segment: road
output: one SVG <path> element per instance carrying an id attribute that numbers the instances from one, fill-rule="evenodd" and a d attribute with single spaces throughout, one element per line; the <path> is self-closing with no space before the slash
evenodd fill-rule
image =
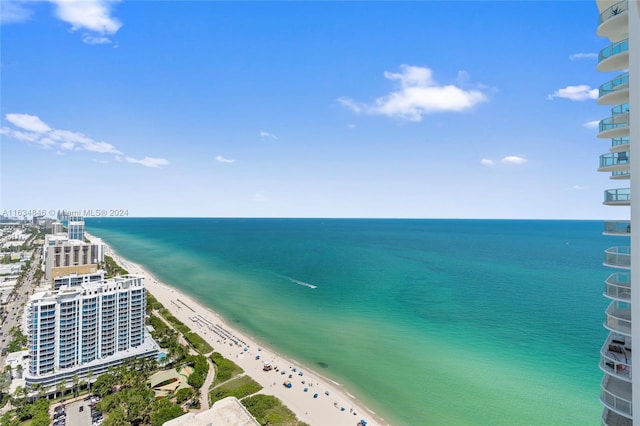
<path id="1" fill-rule="evenodd" d="M 0 326 L 0 366 L 4 366 L 6 355 L 1 355 L 3 349 L 7 347 L 11 340 L 10 331 L 14 326 L 19 326 L 22 319 L 23 304 L 27 301 L 37 283 L 33 282 L 36 271 L 40 266 L 41 248 L 37 248 L 32 257 L 30 268 L 27 272 L 24 279 L 11 298 L 5 307 L 6 315 Z"/>

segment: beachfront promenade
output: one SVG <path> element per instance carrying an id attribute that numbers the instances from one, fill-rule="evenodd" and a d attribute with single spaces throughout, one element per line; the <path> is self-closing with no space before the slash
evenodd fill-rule
<path id="1" fill-rule="evenodd" d="M 144 276 L 146 289 L 176 317 L 204 339 L 219 353 L 238 364 L 246 373 L 263 387 L 260 393 L 276 396 L 290 409 L 295 413 L 298 419 L 313 426 L 354 426 L 362 419 L 366 420 L 368 425 L 382 425 L 386 423 L 349 394 L 341 386 L 298 363 L 282 356 L 270 349 L 260 345 L 253 339 L 230 326 L 216 313 L 200 304 L 189 296 L 161 282 L 140 266 L 121 257 L 106 245 L 105 254 L 112 257 L 116 262 L 130 273 Z M 263 371 L 265 361 L 273 367 L 270 371 Z M 290 388 L 284 386 L 285 381 L 292 383 Z"/>

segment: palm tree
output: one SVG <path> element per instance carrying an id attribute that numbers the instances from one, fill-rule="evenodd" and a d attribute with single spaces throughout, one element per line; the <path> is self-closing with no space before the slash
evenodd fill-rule
<path id="1" fill-rule="evenodd" d="M 87 379 L 89 394 L 91 391 L 91 380 L 93 376 L 93 371 L 91 370 L 89 370 L 87 374 Z"/>
<path id="2" fill-rule="evenodd" d="M 58 384 L 57 383 L 56 390 L 58 394 L 59 392 L 61 397 L 62 396 L 66 390 L 66 381 L 63 379 L 62 378 Z"/>
<path id="3" fill-rule="evenodd" d="M 78 395 L 78 387 L 80 380 L 79 376 L 78 374 L 74 374 L 72 378 L 73 383 L 73 387 L 74 397 L 77 397 Z"/>

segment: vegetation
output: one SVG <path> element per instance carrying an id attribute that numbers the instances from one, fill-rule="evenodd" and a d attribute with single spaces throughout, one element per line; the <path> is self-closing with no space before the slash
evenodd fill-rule
<path id="1" fill-rule="evenodd" d="M 216 374 L 212 386 L 219 384 L 228 380 L 244 372 L 244 370 L 232 361 L 225 358 L 218 352 L 214 352 L 210 357 L 215 366 Z"/>
<path id="2" fill-rule="evenodd" d="M 183 388 L 178 390 L 175 394 L 176 402 L 178 404 L 182 404 L 189 401 L 195 402 L 200 394 L 193 388 Z"/>
<path id="3" fill-rule="evenodd" d="M 306 424 L 299 421 L 293 412 L 283 405 L 279 399 L 270 395 L 263 395 L 259 394 L 248 397 L 241 401 L 254 418 L 262 425 L 302 426 Z"/>
<path id="4" fill-rule="evenodd" d="M 12 401 L 12 405 L 16 408 L 5 413 L 0 419 L 0 425 L 5 426 L 18 426 L 22 424 L 26 421 L 30 421 L 30 426 L 48 426 L 50 423 L 49 413 L 48 411 L 50 402 L 46 399 L 41 399 L 32 404 L 27 403 L 26 392 L 20 392 L 19 396 Z"/>
<path id="5" fill-rule="evenodd" d="M 163 308 L 163 306 L 147 289 L 146 294 L 146 306 L 147 314 L 151 314 L 152 311 L 158 311 Z"/>
<path id="6" fill-rule="evenodd" d="M 10 333 L 12 339 L 7 347 L 7 352 L 14 352 L 21 351 L 27 344 L 27 337 L 21 331 L 18 327 L 15 326 L 11 328 Z"/>
<path id="7" fill-rule="evenodd" d="M 152 426 L 162 426 L 166 422 L 170 420 L 185 414 L 181 407 L 177 405 L 172 403 L 168 399 L 164 399 L 154 402 L 154 407 L 151 413 L 150 418 Z"/>
<path id="8" fill-rule="evenodd" d="M 193 373 L 189 376 L 188 381 L 189 385 L 196 389 L 200 389 L 203 385 L 206 379 L 208 373 L 209 367 L 206 357 L 202 355 L 189 355 L 186 359 L 187 364 L 191 365 L 194 369 Z"/>
<path id="9" fill-rule="evenodd" d="M 213 349 L 209 343 L 204 340 L 204 339 L 194 332 L 191 331 L 183 335 L 186 339 L 196 350 L 202 354 L 212 353 Z"/>
<path id="10" fill-rule="evenodd" d="M 240 399 L 257 392 L 261 390 L 263 387 L 248 376 L 241 376 L 218 386 L 212 390 L 209 395 L 210 404 L 212 404 L 219 400 L 223 399 L 229 396 L 233 396 Z"/>
<path id="11" fill-rule="evenodd" d="M 168 309 L 161 307 L 158 311 L 174 328 L 182 334 L 192 347 L 202 354 L 213 352 L 211 345 L 194 332 L 192 332 L 190 328 L 170 313 Z"/>
<path id="12" fill-rule="evenodd" d="M 184 414 L 183 408 L 167 399 L 155 401 L 155 394 L 146 384 L 151 373 L 155 368 L 155 360 L 136 359 L 111 369 L 109 373 L 99 376 L 93 386 L 93 392 L 104 398 L 96 405 L 99 410 L 108 413 L 103 425 L 110 426 L 123 426 L 161 425 L 166 421 Z"/>
<path id="13" fill-rule="evenodd" d="M 129 272 L 116 263 L 112 257 L 105 255 L 104 258 L 104 264 L 100 266 L 104 267 L 106 274 L 106 278 L 110 278 L 121 275 L 128 275 Z"/>

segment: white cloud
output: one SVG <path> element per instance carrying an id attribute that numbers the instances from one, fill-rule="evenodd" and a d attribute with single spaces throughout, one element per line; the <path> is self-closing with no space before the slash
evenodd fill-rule
<path id="1" fill-rule="evenodd" d="M 597 120 L 593 121 L 590 121 L 583 124 L 584 127 L 590 129 L 598 129 L 599 127 L 599 121 Z"/>
<path id="2" fill-rule="evenodd" d="M 28 21 L 32 14 L 32 11 L 24 7 L 24 2 L 20 1 L 10 0 L 0 0 L 0 24 L 17 23 Z"/>
<path id="3" fill-rule="evenodd" d="M 260 137 L 265 138 L 270 138 L 276 140 L 278 139 L 277 136 L 269 132 L 265 131 L 260 131 Z"/>
<path id="4" fill-rule="evenodd" d="M 560 89 L 555 92 L 547 97 L 548 100 L 552 100 L 555 98 L 563 98 L 568 99 L 574 101 L 581 101 L 593 99 L 598 99 L 598 89 L 591 89 L 591 87 L 587 85 L 578 85 L 576 86 L 567 86 L 566 88 Z"/>
<path id="5" fill-rule="evenodd" d="M 10 113 L 11 114 L 6 114 L 6 118 L 9 122 L 22 129 L 33 132 L 40 133 L 48 132 L 52 129 L 38 117 L 33 115 L 28 114 Z"/>
<path id="6" fill-rule="evenodd" d="M 83 34 L 82 39 L 82 41 L 86 44 L 94 45 L 95 44 L 109 44 L 113 42 L 109 39 L 110 38 L 104 36 L 100 36 L 96 37 L 89 34 Z"/>
<path id="7" fill-rule="evenodd" d="M 597 59 L 599 54 L 595 53 L 576 53 L 570 55 L 569 58 L 572 61 L 583 59 Z"/>
<path id="8" fill-rule="evenodd" d="M 71 30 L 76 31 L 82 29 L 98 34 L 99 36 L 85 33 L 82 37 L 83 42 L 89 44 L 106 44 L 112 41 L 104 34 L 114 34 L 122 27 L 122 22 L 112 16 L 112 6 L 121 0 L 45 0 L 54 5 L 54 13 L 57 18 L 71 25 Z M 31 17 L 32 11 L 25 6 L 38 0 L 0 0 L 0 24 L 26 22 Z"/>
<path id="9" fill-rule="evenodd" d="M 71 24 L 73 31 L 82 28 L 102 34 L 114 34 L 119 30 L 122 24 L 119 20 L 111 16 L 111 8 L 113 4 L 118 2 L 118 0 L 48 0 L 56 6 L 56 16 L 63 21 Z"/>
<path id="10" fill-rule="evenodd" d="M 574 190 L 581 190 L 586 189 L 586 187 L 579 185 L 574 185 L 569 189 Z"/>
<path id="11" fill-rule="evenodd" d="M 496 163 L 494 161 L 489 159 L 483 158 L 480 161 L 481 164 L 487 166 L 492 166 Z"/>
<path id="12" fill-rule="evenodd" d="M 528 161 L 526 158 L 519 156 L 506 156 L 500 160 L 503 164 L 507 164 L 520 165 L 524 164 Z"/>
<path id="13" fill-rule="evenodd" d="M 130 157 L 125 157 L 125 161 L 131 163 L 139 164 L 147 167 L 154 168 L 159 168 L 165 166 L 169 164 L 168 160 L 161 158 L 145 157 L 142 159 L 137 159 Z"/>
<path id="14" fill-rule="evenodd" d="M 44 149 L 56 148 L 57 152 L 70 151 L 87 151 L 102 154 L 113 154 L 117 161 L 122 161 L 120 157 L 123 153 L 110 143 L 95 140 L 79 132 L 52 128 L 37 116 L 28 114 L 10 113 L 5 116 L 8 122 L 12 124 L 17 128 L 5 126 L 0 129 L 1 134 L 20 141 L 36 144 Z M 143 165 L 149 167 L 158 167 L 169 164 L 167 160 L 159 158 L 146 157 L 140 161 L 127 156 L 126 161 Z"/>
<path id="15" fill-rule="evenodd" d="M 224 156 L 219 155 L 217 156 L 216 157 L 216 161 L 223 163 L 233 163 L 237 160 L 232 159 L 228 159 L 223 157 Z"/>
<path id="16" fill-rule="evenodd" d="M 440 112 L 459 112 L 467 110 L 482 102 L 486 102 L 488 98 L 484 93 L 478 90 L 468 90 L 455 85 L 438 85 L 433 78 L 431 69 L 424 67 L 401 65 L 401 72 L 395 73 L 385 71 L 384 75 L 387 79 L 399 82 L 399 89 L 377 99 L 371 104 L 362 103 L 346 97 L 339 98 L 338 102 L 355 113 L 364 113 L 374 115 L 384 115 L 411 121 L 421 121 L 423 115 Z M 458 78 L 461 83 L 468 80 L 468 74 L 460 71 Z"/>

